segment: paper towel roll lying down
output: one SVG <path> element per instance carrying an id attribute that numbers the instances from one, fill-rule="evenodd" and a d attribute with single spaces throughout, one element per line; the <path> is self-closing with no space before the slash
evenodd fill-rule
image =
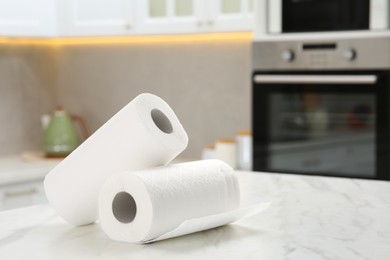
<path id="1" fill-rule="evenodd" d="M 255 214 L 268 207 L 267 203 L 259 204 L 252 207 L 239 209 L 240 201 L 240 192 L 236 174 L 232 168 L 220 160 L 203 160 L 192 162 L 172 165 L 145 170 L 119 173 L 111 176 L 102 187 L 99 198 L 99 220 L 103 230 L 111 239 L 124 242 L 147 243 L 159 240 L 183 235 L 212 228 L 230 223 L 248 215 Z"/>
<path id="2" fill-rule="evenodd" d="M 44 185 L 48 200 L 66 221 L 74 225 L 82 225 L 94 222 L 97 218 L 97 201 L 100 188 L 108 176 L 119 171 L 139 169 L 163 165 L 167 164 L 185 149 L 188 143 L 188 137 L 177 117 L 168 104 L 158 97 L 151 94 L 141 94 L 128 104 L 108 121 L 73 152 L 53 169 L 45 178 Z"/>

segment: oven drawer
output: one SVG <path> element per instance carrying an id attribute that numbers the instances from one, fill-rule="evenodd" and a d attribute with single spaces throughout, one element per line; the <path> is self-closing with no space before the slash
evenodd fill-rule
<path id="1" fill-rule="evenodd" d="M 42 180 L 36 181 L 3 186 L 0 187 L 0 210 L 6 210 L 38 204 L 47 203 L 47 201 L 44 190 Z"/>

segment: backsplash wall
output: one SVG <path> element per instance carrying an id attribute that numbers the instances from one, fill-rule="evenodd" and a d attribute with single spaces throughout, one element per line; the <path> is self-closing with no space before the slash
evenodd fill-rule
<path id="1" fill-rule="evenodd" d="M 211 42 L 170 44 L 166 43 L 158 44 L 118 45 L 64 46 L 58 54 L 56 63 L 58 72 L 56 95 L 60 103 L 74 112 L 85 116 L 91 129 L 95 130 L 127 103 L 140 93 L 147 92 L 159 95 L 169 103 L 181 121 L 189 136 L 190 141 L 187 149 L 181 156 L 191 158 L 199 158 L 204 145 L 210 143 L 221 137 L 234 137 L 237 130 L 250 129 L 250 41 L 232 41 L 220 42 Z"/>
<path id="2" fill-rule="evenodd" d="M 233 137 L 238 129 L 250 129 L 250 41 L 209 41 L 208 42 L 188 43 L 129 44 L 50 46 L 22 45 L 0 45 L 0 155 L 17 154 L 26 150 L 41 149 L 42 132 L 40 116 L 51 111 L 56 105 L 62 105 L 72 112 L 84 116 L 91 130 L 95 130 L 127 103 L 140 93 L 147 92 L 159 95 L 171 105 L 187 131 L 190 139 L 189 145 L 182 157 L 199 158 L 204 145 L 210 143 L 221 137 Z"/>
<path id="3" fill-rule="evenodd" d="M 55 72 L 52 63 L 52 52 L 43 47 L 19 45 L 0 45 L 0 156 L 19 153 L 25 150 L 36 149 L 40 147 L 41 143 L 42 130 L 40 120 L 41 114 L 46 113 L 51 109 L 54 97 Z"/>

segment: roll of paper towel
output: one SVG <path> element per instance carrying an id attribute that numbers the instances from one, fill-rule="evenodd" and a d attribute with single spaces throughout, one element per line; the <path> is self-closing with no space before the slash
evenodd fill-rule
<path id="1" fill-rule="evenodd" d="M 98 193 L 101 187 L 110 174 L 126 170 L 134 170 L 163 165 L 167 164 L 185 149 L 188 143 L 188 136 L 170 106 L 160 98 L 151 94 L 142 94 L 138 96 L 115 115 L 58 165 L 45 177 L 44 184 L 46 195 L 49 201 L 63 218 L 72 225 L 82 225 L 91 223 L 97 220 Z"/>
<path id="2" fill-rule="evenodd" d="M 263 203 L 252 207 L 239 209 L 240 201 L 240 192 L 236 174 L 230 166 L 219 160 L 203 160 L 199 161 L 172 165 L 145 170 L 119 173 L 111 176 L 102 187 L 99 198 L 99 218 L 103 231 L 113 240 L 124 242 L 146 243 L 178 236 L 208 229 L 227 224 L 247 215 L 254 214 L 266 208 L 269 204 Z"/>

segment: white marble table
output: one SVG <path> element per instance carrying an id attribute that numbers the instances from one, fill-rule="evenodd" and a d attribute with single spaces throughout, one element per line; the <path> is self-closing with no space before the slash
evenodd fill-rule
<path id="1" fill-rule="evenodd" d="M 66 224 L 49 205 L 41 205 L 9 211 L 0 212 L 0 259 L 176 259 L 300 259 L 314 260 L 319 259 L 381 259 L 386 260 L 390 259 L 390 182 L 290 175 L 239 172 L 241 189 L 243 194 L 242 199 L 245 205 L 261 200 L 265 201 L 273 200 L 271 207 L 262 213 L 234 224 L 194 234 L 145 245 L 129 244 L 110 241 L 101 230 L 98 224 L 75 228 Z"/>

